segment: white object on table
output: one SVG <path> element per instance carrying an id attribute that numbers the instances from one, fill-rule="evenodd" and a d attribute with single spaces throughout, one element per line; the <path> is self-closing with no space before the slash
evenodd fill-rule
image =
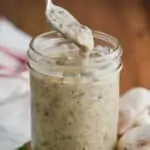
<path id="1" fill-rule="evenodd" d="M 26 49 L 27 51 L 29 43 L 31 39 L 31 37 L 30 36 L 24 33 L 13 25 L 12 23 L 7 20 L 3 18 L 0 18 L 0 96 L 0 150 L 13 150 L 17 148 L 31 139 L 30 110 L 30 94 L 29 87 L 28 72 L 24 70 L 26 72 L 19 72 L 20 69 L 24 67 L 22 63 L 17 60 L 16 58 L 21 59 L 20 61 L 25 61 Z"/>
<path id="2" fill-rule="evenodd" d="M 136 126 L 140 126 L 148 124 L 150 124 L 150 91 L 147 89 L 139 87 L 140 88 L 135 88 L 130 90 L 121 97 L 120 102 L 120 108 L 119 129 L 119 133 L 120 135 L 124 134 L 128 130 Z"/>

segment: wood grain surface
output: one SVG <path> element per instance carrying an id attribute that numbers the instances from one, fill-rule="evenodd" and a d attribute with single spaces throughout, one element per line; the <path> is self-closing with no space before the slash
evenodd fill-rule
<path id="1" fill-rule="evenodd" d="M 150 28 L 149 24 L 150 14 L 150 0 L 54 0 L 56 4 L 64 7 L 72 12 L 82 23 L 87 25 L 93 29 L 102 31 L 111 34 L 119 39 L 124 51 L 123 59 L 124 67 L 121 76 L 121 93 L 123 93 L 127 90 L 133 87 L 141 86 L 145 87 L 150 88 Z M 44 0 L 0 0 L 0 15 L 4 16 L 11 20 L 14 24 L 26 32 L 33 36 L 38 34 L 49 30 L 48 26 L 45 20 L 44 11 L 45 6 Z"/>

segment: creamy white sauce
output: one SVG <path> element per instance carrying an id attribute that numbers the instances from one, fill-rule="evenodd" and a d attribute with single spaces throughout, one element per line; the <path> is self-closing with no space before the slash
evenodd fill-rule
<path id="1" fill-rule="evenodd" d="M 48 20 L 48 21 L 53 29 L 59 32 L 65 37 L 72 41 L 81 48 L 81 54 L 85 53 L 84 54 L 86 57 L 94 47 L 94 41 L 92 31 L 88 27 L 83 25 L 79 23 L 79 21 L 74 18 L 68 11 L 60 7 L 54 5 L 51 0 L 48 0 L 46 12 L 46 16 Z"/>

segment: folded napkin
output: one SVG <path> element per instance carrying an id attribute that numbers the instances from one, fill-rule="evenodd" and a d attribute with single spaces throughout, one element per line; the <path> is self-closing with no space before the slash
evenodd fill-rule
<path id="1" fill-rule="evenodd" d="M 0 19 L 0 96 L 0 150 L 13 150 L 17 148 L 31 139 L 30 124 L 30 99 L 29 84 L 28 73 L 26 69 L 26 50 L 28 49 L 28 45 L 31 39 L 32 38 L 18 29 L 11 23 L 5 19 L 3 18 L 4 19 Z"/>

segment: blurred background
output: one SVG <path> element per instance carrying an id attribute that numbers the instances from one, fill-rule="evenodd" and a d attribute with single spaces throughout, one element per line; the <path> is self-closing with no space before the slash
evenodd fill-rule
<path id="1" fill-rule="evenodd" d="M 67 9 L 83 23 L 87 25 L 93 29 L 108 33 L 118 38 L 122 46 L 124 51 L 123 60 L 124 66 L 121 77 L 121 94 L 133 87 L 142 86 L 150 89 L 150 0 L 54 0 L 55 3 Z M 6 18 L 11 21 L 19 28 L 28 34 L 34 36 L 38 34 L 50 30 L 46 22 L 44 14 L 45 4 L 44 0 L 0 0 L 0 16 Z"/>
<path id="2" fill-rule="evenodd" d="M 55 4 L 59 5 L 67 9 L 77 18 L 84 24 L 88 26 L 94 30 L 97 30 L 108 33 L 114 36 L 119 39 L 120 43 L 123 48 L 123 64 L 124 66 L 121 75 L 121 94 L 134 87 L 141 87 L 150 88 L 150 0 L 53 0 Z M 45 32 L 50 30 L 46 22 L 44 13 L 45 9 L 45 0 L 0 0 L 0 19 L 5 18 L 12 22 L 14 25 L 26 33 L 33 37 L 40 33 Z M 1 33 L 2 33 L 1 29 L 1 23 L 0 26 L 0 40 L 2 40 Z M 14 36 L 8 31 L 6 36 Z M 19 42 L 18 38 L 14 39 L 24 47 L 24 45 Z M 22 139 L 21 143 L 26 142 L 26 139 Z M 16 127 L 20 125 L 18 120 Z M 0 119 L 2 123 L 4 121 Z"/>

